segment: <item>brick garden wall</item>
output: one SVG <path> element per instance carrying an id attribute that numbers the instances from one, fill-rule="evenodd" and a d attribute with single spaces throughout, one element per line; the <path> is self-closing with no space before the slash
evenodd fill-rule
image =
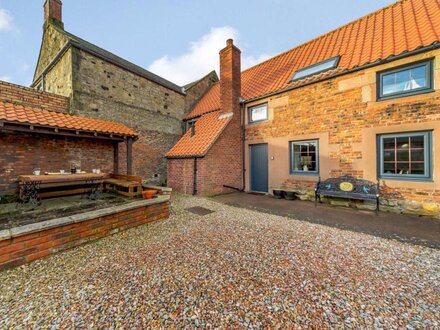
<path id="1" fill-rule="evenodd" d="M 42 135 L 34 135 L 23 133 L 12 133 L 0 132 L 1 155 L 0 160 L 0 194 L 11 193 L 17 188 L 17 180 L 19 175 L 32 174 L 35 168 L 39 168 L 44 172 L 56 172 L 62 169 L 69 170 L 72 162 L 79 165 L 81 169 L 91 173 L 93 168 L 99 168 L 105 172 L 113 172 L 113 143 L 110 141 L 61 137 Z"/>
<path id="2" fill-rule="evenodd" d="M 169 215 L 169 202 L 165 201 L 155 204 L 135 207 L 131 209 L 102 216 L 93 216 L 93 212 L 90 212 L 90 219 L 84 221 L 58 226 L 54 228 L 29 233 L 10 238 L 2 239 L 0 234 L 0 271 L 6 269 L 18 266 L 73 247 L 137 226 L 168 217 Z M 14 234 L 13 229 L 10 233 Z"/>
<path id="3" fill-rule="evenodd" d="M 9 103 L 18 104 L 35 108 L 39 108 L 51 111 L 66 113 L 69 111 L 69 98 L 45 92 L 41 92 L 34 89 L 9 83 L 8 82 L 0 81 L 0 100 Z"/>

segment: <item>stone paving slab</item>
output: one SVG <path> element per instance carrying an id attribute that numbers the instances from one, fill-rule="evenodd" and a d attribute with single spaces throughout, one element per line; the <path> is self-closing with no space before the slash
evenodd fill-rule
<path id="1" fill-rule="evenodd" d="M 296 220 L 289 218 L 226 205 L 208 199 L 174 196 L 170 219 L 132 229 L 24 266 L 0 273 L 0 329 L 27 328 L 186 329 L 350 329 L 438 329 L 440 325 L 440 251 L 364 234 Z M 216 212 L 199 217 L 185 210 L 192 207 L 204 207 Z"/>
<path id="2" fill-rule="evenodd" d="M 257 210 L 268 213 L 280 215 L 314 223 L 322 224 L 333 227 L 365 233 L 381 237 L 395 239 L 401 241 L 430 247 L 440 249 L 440 220 L 434 218 L 414 216 L 383 212 L 376 216 L 374 212 L 338 207 L 325 204 L 319 204 L 315 208 L 314 203 L 306 201 L 294 200 L 276 199 L 270 196 L 244 193 L 233 193 L 214 197 L 215 201 L 234 206 Z"/>

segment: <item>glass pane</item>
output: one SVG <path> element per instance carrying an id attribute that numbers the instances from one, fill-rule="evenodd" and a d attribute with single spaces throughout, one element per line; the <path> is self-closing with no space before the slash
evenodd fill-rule
<path id="1" fill-rule="evenodd" d="M 401 149 L 406 150 L 404 149 L 408 150 L 409 146 L 409 137 L 399 137 L 396 139 L 397 147 L 398 149 L 403 150 Z"/>
<path id="2" fill-rule="evenodd" d="M 426 174 L 425 173 L 425 168 L 424 163 L 412 163 L 411 166 L 411 174 L 422 175 Z"/>
<path id="3" fill-rule="evenodd" d="M 407 150 L 398 150 L 397 153 L 397 161 L 409 161 L 409 151 Z"/>
<path id="4" fill-rule="evenodd" d="M 424 148 L 424 136 L 414 136 L 412 137 L 411 138 L 411 148 L 413 149 L 420 148 Z"/>
<path id="5" fill-rule="evenodd" d="M 384 151 L 384 161 L 394 161 L 395 159 L 395 152 L 393 151 Z"/>
<path id="6" fill-rule="evenodd" d="M 395 138 L 384 138 L 383 141 L 384 149 L 394 149 L 395 147 Z"/>
<path id="7" fill-rule="evenodd" d="M 384 173 L 387 174 L 395 174 L 395 163 L 385 163 L 384 166 Z"/>
<path id="8" fill-rule="evenodd" d="M 292 79 L 293 80 L 301 78 L 310 75 L 318 73 L 322 71 L 330 69 L 336 67 L 336 64 L 338 60 L 338 58 L 332 58 L 334 59 L 327 60 L 311 67 L 306 68 L 298 70 L 297 71 L 294 75 Z"/>
<path id="9" fill-rule="evenodd" d="M 428 82 L 426 78 L 426 73 L 427 66 L 423 64 L 421 66 L 392 73 L 383 75 L 382 78 L 382 91 L 383 95 L 389 94 L 409 91 L 421 88 L 427 87 Z"/>
<path id="10" fill-rule="evenodd" d="M 317 171 L 317 154 L 316 156 L 317 142 L 302 142 L 300 143 L 293 143 L 293 171 Z"/>
<path id="11" fill-rule="evenodd" d="M 424 161 L 424 150 L 412 150 L 411 155 L 411 161 Z"/>
<path id="12" fill-rule="evenodd" d="M 258 121 L 267 119 L 267 106 L 265 105 L 263 106 L 256 107 L 251 109 L 251 121 Z"/>
<path id="13" fill-rule="evenodd" d="M 396 174 L 406 175 L 409 174 L 409 163 L 407 162 L 398 162 L 397 165 L 397 172 Z"/>

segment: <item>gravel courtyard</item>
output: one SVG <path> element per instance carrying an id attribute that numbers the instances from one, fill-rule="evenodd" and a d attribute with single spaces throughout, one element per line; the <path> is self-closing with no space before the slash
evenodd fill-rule
<path id="1" fill-rule="evenodd" d="M 286 218 L 228 206 L 206 199 L 178 196 L 173 196 L 172 213 L 169 219 L 133 229 L 69 251 L 11 270 L 0 273 L 0 328 L 131 328 L 246 328 L 255 329 L 336 328 L 435 329 L 440 327 L 440 251 L 294 220 Z M 196 215 L 184 210 L 194 206 L 202 206 L 216 212 L 203 216 Z"/>

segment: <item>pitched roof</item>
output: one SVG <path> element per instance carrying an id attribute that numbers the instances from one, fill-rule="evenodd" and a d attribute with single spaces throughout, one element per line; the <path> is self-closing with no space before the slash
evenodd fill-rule
<path id="1" fill-rule="evenodd" d="M 341 73 L 424 47 L 440 42 L 440 2 L 436 0 L 401 0 L 299 46 L 289 50 L 242 72 L 242 96 L 246 101 L 292 87 L 296 87 Z M 296 70 L 315 64 L 338 55 L 341 57 L 338 68 L 313 76 L 292 82 L 291 79 Z M 210 92 L 195 107 L 186 118 L 193 118 L 205 113 L 219 108 L 219 84 L 213 86 Z"/>
<path id="2" fill-rule="evenodd" d="M 123 68 L 129 71 L 147 79 L 179 93 L 184 94 L 182 87 L 175 84 L 147 70 L 124 59 L 108 51 L 89 42 L 66 31 L 61 29 L 54 25 L 54 28 L 68 37 L 71 44 L 76 47 L 101 58 L 107 61 Z"/>
<path id="3" fill-rule="evenodd" d="M 204 156 L 209 149 L 217 139 L 230 121 L 232 116 L 223 115 L 219 110 L 202 116 L 195 124 L 195 135 L 191 137 L 192 131 L 188 130 L 166 155 L 167 158 L 190 157 L 199 157 Z"/>
<path id="4" fill-rule="evenodd" d="M 117 123 L 82 117 L 69 115 L 61 113 L 16 105 L 0 101 L 0 122 L 14 123 L 19 124 L 25 124 L 63 129 L 110 134 L 135 137 L 138 135 L 136 132 L 124 125 Z"/>

